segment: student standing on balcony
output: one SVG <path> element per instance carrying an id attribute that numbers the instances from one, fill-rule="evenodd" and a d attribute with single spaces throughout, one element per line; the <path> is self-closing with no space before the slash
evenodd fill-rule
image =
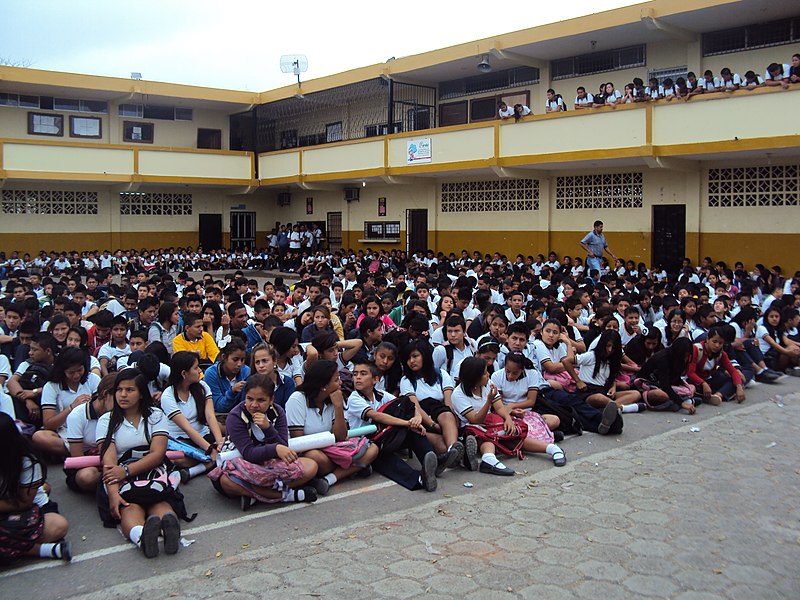
<path id="1" fill-rule="evenodd" d="M 504 101 L 500 101 L 498 105 L 498 114 L 501 119 L 507 119 L 514 116 L 513 108 L 508 106 Z"/>
<path id="2" fill-rule="evenodd" d="M 585 87 L 581 86 L 576 89 L 576 96 L 574 104 L 574 109 L 577 110 L 589 108 L 592 108 L 594 102 L 594 98 L 592 94 L 587 93 Z"/>
<path id="3" fill-rule="evenodd" d="M 545 105 L 545 113 L 566 111 L 566 107 L 561 95 L 556 94 L 552 88 L 547 90 L 546 94 L 547 98 Z"/>
<path id="4" fill-rule="evenodd" d="M 800 83 L 800 54 L 793 54 L 791 61 L 790 76 L 790 83 Z"/>
<path id="5" fill-rule="evenodd" d="M 767 68 L 764 78 L 766 86 L 776 86 L 781 85 L 784 89 L 788 89 L 791 75 L 791 66 L 788 64 L 771 63 Z"/>
<path id="6" fill-rule="evenodd" d="M 598 220 L 594 222 L 592 231 L 586 234 L 580 242 L 580 246 L 587 252 L 586 265 L 586 270 L 589 274 L 593 270 L 601 271 L 601 260 L 605 251 L 613 258 L 617 260 L 616 256 L 609 248 L 605 237 L 603 233 L 604 225 L 602 221 Z"/>

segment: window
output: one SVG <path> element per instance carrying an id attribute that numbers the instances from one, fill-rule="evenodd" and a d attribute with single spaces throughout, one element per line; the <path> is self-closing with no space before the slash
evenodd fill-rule
<path id="1" fill-rule="evenodd" d="M 127 142 L 153 143 L 154 139 L 154 125 L 151 123 L 123 121 L 123 140 Z"/>
<path id="2" fill-rule="evenodd" d="M 221 138 L 222 136 L 222 131 L 218 129 L 210 129 L 198 128 L 197 148 L 202 149 L 216 149 L 218 150 L 222 148 Z"/>
<path id="3" fill-rule="evenodd" d="M 492 119 L 496 118 L 497 102 L 497 98 L 493 96 L 488 98 L 475 99 L 470 102 L 470 122 Z"/>
<path id="4" fill-rule="evenodd" d="M 143 117 L 148 119 L 171 120 L 175 120 L 175 108 L 171 106 L 145 105 L 143 109 Z"/>
<path id="5" fill-rule="evenodd" d="M 466 124 L 468 121 L 468 101 L 461 101 L 452 103 L 444 104 L 439 104 L 439 123 L 441 127 L 453 125 Z"/>
<path id="6" fill-rule="evenodd" d="M 68 215 L 98 215 L 98 192 L 92 192 L 49 190 L 2 190 L 0 205 L 2 214 Z"/>
<path id="7" fill-rule="evenodd" d="M 389 134 L 388 129 L 388 125 L 385 123 L 382 124 L 365 126 L 365 137 L 373 137 L 387 135 Z M 396 121 L 393 125 L 393 131 L 390 133 L 398 133 L 402 131 L 402 123 Z"/>
<path id="8" fill-rule="evenodd" d="M 643 175 L 639 172 L 632 173 L 612 173 L 592 175 L 564 176 L 556 177 L 556 209 L 620 209 L 643 208 Z"/>
<path id="9" fill-rule="evenodd" d="M 102 137 L 102 120 L 97 117 L 90 117 L 70 116 L 70 137 L 93 138 L 98 139 Z"/>
<path id="10" fill-rule="evenodd" d="M 577 76 L 623 69 L 646 65 L 646 45 L 638 45 L 629 47 L 587 54 L 551 61 L 551 75 L 553 80 L 568 78 Z"/>
<path id="11" fill-rule="evenodd" d="M 364 223 L 364 235 L 365 239 L 377 240 L 394 239 L 399 239 L 400 235 L 400 222 L 377 222 L 371 221 Z"/>
<path id="12" fill-rule="evenodd" d="M 10 93 L 0 93 L 0 106 L 7 106 L 76 112 L 97 113 L 106 114 L 108 111 L 108 103 L 104 101 L 95 101 L 75 99 L 55 98 L 47 96 L 39 96 Z"/>
<path id="13" fill-rule="evenodd" d="M 108 114 L 108 103 L 105 101 L 80 100 L 80 112 L 93 113 Z"/>
<path id="14" fill-rule="evenodd" d="M 193 109 L 187 108 L 178 108 L 176 107 L 174 111 L 174 120 L 190 121 L 194 120 L 193 119 Z"/>
<path id="15" fill-rule="evenodd" d="M 712 169 L 708 170 L 708 206 L 717 208 L 740 207 L 761 207 L 800 206 L 800 165 L 727 168 Z"/>
<path id="16" fill-rule="evenodd" d="M 683 77 L 685 78 L 688 72 L 688 67 L 684 65 L 675 67 L 648 70 L 648 80 L 655 77 L 661 82 L 668 77 L 673 79 L 674 82 L 679 77 Z"/>
<path id="17" fill-rule="evenodd" d="M 297 132 L 296 128 L 291 130 L 285 130 L 280 133 L 280 148 L 283 149 L 293 148 L 297 147 L 298 143 Z"/>
<path id="18" fill-rule="evenodd" d="M 181 216 L 192 215 L 192 193 L 166 193 L 122 192 L 120 196 L 120 214 L 136 216 L 146 215 L 155 216 Z"/>
<path id="19" fill-rule="evenodd" d="M 57 110 L 79 112 L 80 110 L 80 101 L 76 99 L 54 98 L 54 109 Z"/>
<path id="20" fill-rule="evenodd" d="M 326 124 L 326 142 L 332 142 L 341 141 L 343 138 L 343 133 L 342 122 L 335 122 L 337 123 Z"/>
<path id="21" fill-rule="evenodd" d="M 39 109 L 40 107 L 39 96 L 30 96 L 11 93 L 0 93 L 0 106 L 8 106 Z"/>
<path id="22" fill-rule="evenodd" d="M 136 104 L 120 104 L 118 108 L 118 112 L 119 116 L 128 117 L 132 117 L 143 118 L 143 106 Z"/>
<path id="23" fill-rule="evenodd" d="M 441 183 L 441 211 L 449 213 L 462 212 L 466 213 L 539 210 L 539 181 L 534 179 L 503 179 L 494 180 Z"/>
<path id="24" fill-rule="evenodd" d="M 703 34 L 703 56 L 708 56 L 764 47 L 793 43 L 800 41 L 800 17 L 787 19 L 717 31 Z"/>
<path id="25" fill-rule="evenodd" d="M 28 134 L 35 135 L 63 136 L 63 116 L 59 115 L 38 113 L 28 112 Z"/>
<path id="26" fill-rule="evenodd" d="M 439 100 L 443 100 L 490 91 L 506 89 L 526 85 L 539 83 L 539 69 L 525 66 L 504 70 L 439 83 Z"/>

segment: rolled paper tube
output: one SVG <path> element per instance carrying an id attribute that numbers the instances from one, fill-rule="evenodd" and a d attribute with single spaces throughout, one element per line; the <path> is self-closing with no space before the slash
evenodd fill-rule
<path id="1" fill-rule="evenodd" d="M 335 436 L 329 432 L 321 432 L 315 434 L 307 435 L 294 438 L 290 438 L 288 446 L 297 453 L 305 452 L 310 450 L 323 448 L 334 445 L 336 442 Z"/>
<path id="2" fill-rule="evenodd" d="M 101 460 L 99 455 L 89 455 L 91 456 L 71 457 L 65 458 L 64 467 L 68 469 L 78 469 L 90 467 L 99 467 L 101 464 Z M 166 456 L 171 460 L 184 458 L 184 453 L 179 451 L 167 451 Z"/>
<path id="3" fill-rule="evenodd" d="M 211 458 L 206 453 L 191 445 L 171 438 L 168 438 L 168 449 L 170 450 L 183 452 L 186 457 L 202 462 L 210 462 Z"/>
<path id="4" fill-rule="evenodd" d="M 368 425 L 348 430 L 347 438 L 351 438 L 356 437 L 367 436 L 373 434 L 377 432 L 377 427 L 374 425 Z"/>

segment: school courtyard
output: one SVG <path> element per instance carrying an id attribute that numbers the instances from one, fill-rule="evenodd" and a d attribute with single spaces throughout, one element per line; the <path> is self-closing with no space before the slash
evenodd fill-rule
<path id="1" fill-rule="evenodd" d="M 294 597 L 299 598 L 605 598 L 755 599 L 800 597 L 800 507 L 800 380 L 786 377 L 780 384 L 751 387 L 744 405 L 702 406 L 696 416 L 652 412 L 628 415 L 622 436 L 606 437 L 590 434 L 565 440 L 569 465 L 558 470 L 539 457 L 508 461 L 519 473 L 509 480 L 460 470 L 448 472 L 433 494 L 398 491 L 396 485 L 378 476 L 343 484 L 315 504 L 240 511 L 238 505 L 219 497 L 205 480 L 195 480 L 186 488 L 188 508 L 200 514 L 182 533 L 193 543 L 175 556 L 149 562 L 113 530 L 102 530 L 92 500 L 67 492 L 57 469 L 53 468 L 54 497 L 70 517 L 74 562 L 37 562 L 0 572 L 0 588 L 6 598 L 216 598 L 233 599 Z"/>

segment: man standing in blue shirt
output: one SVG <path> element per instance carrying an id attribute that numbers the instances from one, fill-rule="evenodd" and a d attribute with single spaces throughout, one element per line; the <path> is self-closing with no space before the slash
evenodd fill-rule
<path id="1" fill-rule="evenodd" d="M 594 222 L 593 231 L 589 232 L 580 242 L 580 246 L 587 252 L 586 265 L 586 274 L 591 276 L 591 270 L 597 270 L 599 275 L 601 267 L 601 259 L 606 250 L 615 261 L 617 257 L 609 248 L 603 232 L 604 225 L 602 221 L 598 220 Z"/>

